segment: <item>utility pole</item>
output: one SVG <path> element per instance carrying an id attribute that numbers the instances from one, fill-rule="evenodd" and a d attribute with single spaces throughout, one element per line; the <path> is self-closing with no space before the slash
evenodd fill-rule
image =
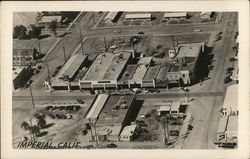
<path id="1" fill-rule="evenodd" d="M 175 55 L 178 54 L 176 52 L 174 40 L 174 36 L 172 36 L 172 39 L 173 47 Z"/>
<path id="2" fill-rule="evenodd" d="M 91 135 L 91 142 L 93 138 L 92 126 L 91 119 L 89 118 L 90 129 Z"/>
<path id="3" fill-rule="evenodd" d="M 48 75 L 48 79 L 50 84 L 50 72 L 49 67 L 47 61 L 46 63 Z"/>
<path id="4" fill-rule="evenodd" d="M 93 23 L 94 25 L 95 23 L 94 13 L 94 11 L 92 15 Z"/>
<path id="5" fill-rule="evenodd" d="M 64 59 L 66 64 L 66 56 L 65 47 L 63 47 Z"/>
<path id="6" fill-rule="evenodd" d="M 32 103 L 33 109 L 35 106 L 33 96 L 31 85 L 30 86 L 30 91 Z"/>
<path id="7" fill-rule="evenodd" d="M 98 147 L 99 146 L 98 143 L 98 138 L 96 130 L 95 124 L 93 124 L 95 135 L 96 146 Z"/>
<path id="8" fill-rule="evenodd" d="M 38 42 L 39 54 L 43 53 L 41 51 L 40 41 L 38 39 Z"/>
<path id="9" fill-rule="evenodd" d="M 105 53 L 107 51 L 106 38 L 104 36 L 104 41 Z"/>
<path id="10" fill-rule="evenodd" d="M 80 26 L 79 25 L 80 34 L 81 46 L 83 56 L 84 55 L 83 46 L 83 41 L 82 34 Z"/>
<path id="11" fill-rule="evenodd" d="M 163 123 L 164 135 L 164 143 L 167 147 L 167 142 L 166 144 L 167 139 L 165 127 L 165 120 Z"/>

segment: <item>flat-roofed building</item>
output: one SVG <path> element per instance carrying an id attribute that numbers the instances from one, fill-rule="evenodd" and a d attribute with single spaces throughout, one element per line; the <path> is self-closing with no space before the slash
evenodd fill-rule
<path id="1" fill-rule="evenodd" d="M 174 101 L 171 106 L 171 109 L 170 114 L 179 114 L 180 110 L 181 102 L 177 101 L 179 102 L 176 102 Z"/>
<path id="2" fill-rule="evenodd" d="M 131 53 L 127 52 L 122 52 L 120 53 L 115 53 L 117 54 L 109 53 L 103 53 L 98 55 L 95 60 L 90 67 L 87 72 L 84 76 L 79 82 L 80 88 L 87 89 L 101 89 L 114 88 L 118 88 L 118 80 L 122 75 L 127 65 L 131 59 L 132 58 Z"/>
<path id="3" fill-rule="evenodd" d="M 64 87 L 70 87 L 71 81 L 72 83 L 78 74 L 80 69 L 87 66 L 89 62 L 88 58 L 89 57 L 80 53 L 79 53 L 71 56 L 66 62 L 60 70 L 55 76 L 51 78 L 51 84 L 53 88 Z M 78 81 L 76 81 L 77 85 L 75 86 L 79 86 L 78 83 Z"/>
<path id="4" fill-rule="evenodd" d="M 214 12 L 201 12 L 200 14 L 200 18 L 203 22 L 203 20 L 208 20 L 214 16 Z"/>
<path id="5" fill-rule="evenodd" d="M 128 65 L 127 65 L 125 70 L 124 71 L 124 72 L 122 76 L 119 80 L 119 85 L 122 87 L 128 87 L 128 82 L 133 76 L 133 75 L 135 72 L 137 68 L 137 65 L 135 64 L 130 64 Z"/>
<path id="6" fill-rule="evenodd" d="M 120 135 L 120 141 L 133 141 L 134 139 L 134 137 L 136 133 L 136 129 L 137 125 L 135 124 L 133 125 L 129 125 L 124 127 Z"/>
<path id="7" fill-rule="evenodd" d="M 167 87 L 168 85 L 167 73 L 169 69 L 169 66 L 161 66 L 161 67 L 157 75 L 155 83 L 156 87 L 160 87 L 164 88 L 162 87 Z"/>
<path id="8" fill-rule="evenodd" d="M 131 12 L 130 14 L 126 14 L 125 17 L 125 19 L 129 19 L 127 20 L 132 19 L 147 19 L 151 20 L 152 16 L 151 13 L 134 13 L 132 14 Z"/>
<path id="9" fill-rule="evenodd" d="M 157 110 L 159 116 L 166 114 L 170 114 L 171 106 L 172 105 L 163 105 L 165 106 L 160 106 Z"/>
<path id="10" fill-rule="evenodd" d="M 50 27 L 48 26 L 51 25 L 52 21 L 55 21 L 57 25 L 57 27 L 60 27 L 61 25 L 62 20 L 62 16 L 58 15 L 59 16 L 42 16 L 41 20 L 38 21 L 40 22 L 38 22 L 40 26 L 46 27 Z"/>
<path id="11" fill-rule="evenodd" d="M 116 23 L 121 15 L 123 13 L 121 12 L 108 12 L 108 13 L 105 18 L 104 17 L 105 22 L 112 23 Z"/>
<path id="12" fill-rule="evenodd" d="M 22 66 L 23 67 L 17 66 L 19 67 L 14 67 L 12 72 L 13 72 L 12 76 L 13 82 L 13 88 L 14 90 L 24 86 L 28 80 L 29 80 L 33 73 L 32 68 L 31 70 L 31 66 L 24 66 L 26 67 Z"/>
<path id="13" fill-rule="evenodd" d="M 92 105 L 91 109 L 88 112 L 85 118 L 89 120 L 91 123 L 95 123 L 96 122 L 101 111 L 109 98 L 109 95 L 103 94 L 100 95 L 99 94 Z"/>
<path id="14" fill-rule="evenodd" d="M 148 67 L 147 71 L 142 81 L 142 87 L 148 87 L 155 88 L 156 86 L 155 82 L 159 71 L 160 70 L 160 66 L 158 65 L 154 65 L 156 66 L 152 66 Z"/>
<path id="15" fill-rule="evenodd" d="M 222 115 L 226 116 L 229 115 L 237 115 L 239 114 L 238 109 L 238 84 L 234 84 L 229 86 L 227 87 L 229 88 L 227 88 L 223 104 L 222 111 Z"/>
<path id="16" fill-rule="evenodd" d="M 132 118 L 131 118 L 136 108 L 134 105 L 135 99 L 135 95 L 127 95 L 123 96 L 119 95 L 114 95 L 110 96 L 103 108 L 101 112 L 95 125 L 96 125 L 97 129 L 99 127 L 108 127 L 106 126 L 113 127 L 120 127 L 119 133 L 115 133 L 118 134 L 117 137 L 112 138 L 115 139 L 119 139 L 119 136 L 123 128 L 131 123 Z"/>
<path id="17" fill-rule="evenodd" d="M 168 20 L 173 20 L 186 19 L 187 17 L 187 12 L 168 12 L 164 13 L 164 18 Z"/>
<path id="18" fill-rule="evenodd" d="M 181 72 L 181 76 L 182 82 L 185 84 L 189 84 L 199 82 L 203 72 L 204 72 L 204 68 L 202 67 L 204 64 L 204 62 L 201 62 L 204 60 L 205 44 L 203 43 L 191 43 L 187 44 L 180 44 L 179 47 L 178 53 L 176 57 L 176 62 L 182 64 L 182 67 L 180 71 Z"/>
<path id="19" fill-rule="evenodd" d="M 144 57 L 140 58 L 137 64 L 140 65 L 145 65 L 150 66 L 153 62 L 153 57 Z"/>
<path id="20" fill-rule="evenodd" d="M 142 87 L 142 81 L 147 71 L 147 66 L 145 65 L 138 65 L 136 70 L 132 77 L 128 82 L 129 83 L 129 87 Z"/>
<path id="21" fill-rule="evenodd" d="M 232 115 L 234 116 L 228 115 L 230 116 L 221 116 L 219 121 L 219 125 L 218 126 L 216 139 L 218 144 L 223 146 L 224 145 L 230 145 L 234 146 L 237 145 L 238 137 L 238 116 Z"/>

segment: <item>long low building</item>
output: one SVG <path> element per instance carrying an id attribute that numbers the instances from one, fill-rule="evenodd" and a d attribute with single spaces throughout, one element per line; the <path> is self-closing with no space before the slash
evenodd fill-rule
<path id="1" fill-rule="evenodd" d="M 187 18 L 187 12 L 168 12 L 164 13 L 164 18 L 168 20 L 172 20 L 185 19 Z"/>
<path id="2" fill-rule="evenodd" d="M 111 23 L 112 22 L 113 23 L 117 22 L 122 13 L 123 12 L 108 12 L 108 13 L 104 19 L 106 22 L 110 22 Z"/>
<path id="3" fill-rule="evenodd" d="M 80 88 L 87 89 L 99 89 L 114 88 L 118 88 L 118 80 L 122 75 L 126 67 L 126 66 L 132 58 L 132 54 L 128 52 L 122 52 L 120 53 L 115 53 L 117 54 L 111 53 L 103 53 L 98 55 L 95 60 L 90 67 L 87 72 L 84 76 L 79 82 Z"/>
<path id="4" fill-rule="evenodd" d="M 217 143 L 221 146 L 233 146 L 237 145 L 238 137 L 238 116 L 232 115 L 234 116 L 228 115 L 230 116 L 223 116 L 220 118 L 217 133 Z"/>
<path id="5" fill-rule="evenodd" d="M 130 13 L 132 14 L 127 14 L 125 15 L 125 19 L 151 19 L 152 17 L 153 16 L 149 13 L 132 13 L 134 14 Z"/>
<path id="6" fill-rule="evenodd" d="M 33 73 L 32 68 L 31 70 L 31 66 L 27 66 L 23 67 L 23 66 L 21 67 L 14 67 L 12 71 L 13 71 L 12 77 L 13 79 L 13 90 L 17 89 L 24 86 L 28 80 L 29 80 Z"/>
<path id="7" fill-rule="evenodd" d="M 222 109 L 222 115 L 237 115 L 239 114 L 238 109 L 238 86 L 237 84 L 233 84 L 233 85 L 228 86 L 225 96 Z"/>
<path id="8" fill-rule="evenodd" d="M 70 86 L 70 82 L 73 81 L 78 74 L 80 69 L 87 66 L 88 64 L 88 56 L 86 56 L 82 54 L 78 53 L 71 56 L 66 62 L 60 70 L 56 75 L 56 76 L 51 78 L 51 83 L 52 87 L 56 88 L 57 87 L 68 87 Z"/>

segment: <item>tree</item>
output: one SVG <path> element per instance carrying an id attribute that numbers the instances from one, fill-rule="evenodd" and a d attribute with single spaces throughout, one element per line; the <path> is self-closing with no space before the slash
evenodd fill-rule
<path id="1" fill-rule="evenodd" d="M 52 20 L 49 27 L 54 34 L 56 38 L 57 32 L 56 33 L 57 26 L 57 20 Z"/>
<path id="2" fill-rule="evenodd" d="M 41 27 L 33 25 L 31 25 L 31 30 L 29 32 L 29 36 L 33 38 L 39 38 L 39 37 L 41 34 Z"/>
<path id="3" fill-rule="evenodd" d="M 27 37 L 26 32 L 27 30 L 25 26 L 21 25 L 17 26 L 15 26 L 14 29 L 13 34 L 13 38 L 24 39 L 28 38 Z"/>
<path id="4" fill-rule="evenodd" d="M 37 136 L 40 134 L 40 128 L 38 126 L 34 125 L 35 126 L 31 126 L 30 129 L 30 133 Z"/>
<path id="5" fill-rule="evenodd" d="M 30 125 L 25 121 L 24 120 L 21 124 L 21 128 L 25 129 L 23 130 L 28 130 L 30 127 Z"/>
<path id="6" fill-rule="evenodd" d="M 43 118 L 39 118 L 37 122 L 37 126 L 40 128 L 44 128 L 46 125 L 46 120 Z"/>

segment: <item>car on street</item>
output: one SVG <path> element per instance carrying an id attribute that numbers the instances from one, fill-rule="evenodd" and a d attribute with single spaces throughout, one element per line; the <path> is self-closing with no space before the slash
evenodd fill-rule
<path id="1" fill-rule="evenodd" d="M 201 32 L 201 29 L 195 29 L 194 32 Z"/>
<path id="2" fill-rule="evenodd" d="M 108 144 L 107 143 L 107 148 L 116 148 L 118 146 L 116 144 L 112 143 Z"/>

